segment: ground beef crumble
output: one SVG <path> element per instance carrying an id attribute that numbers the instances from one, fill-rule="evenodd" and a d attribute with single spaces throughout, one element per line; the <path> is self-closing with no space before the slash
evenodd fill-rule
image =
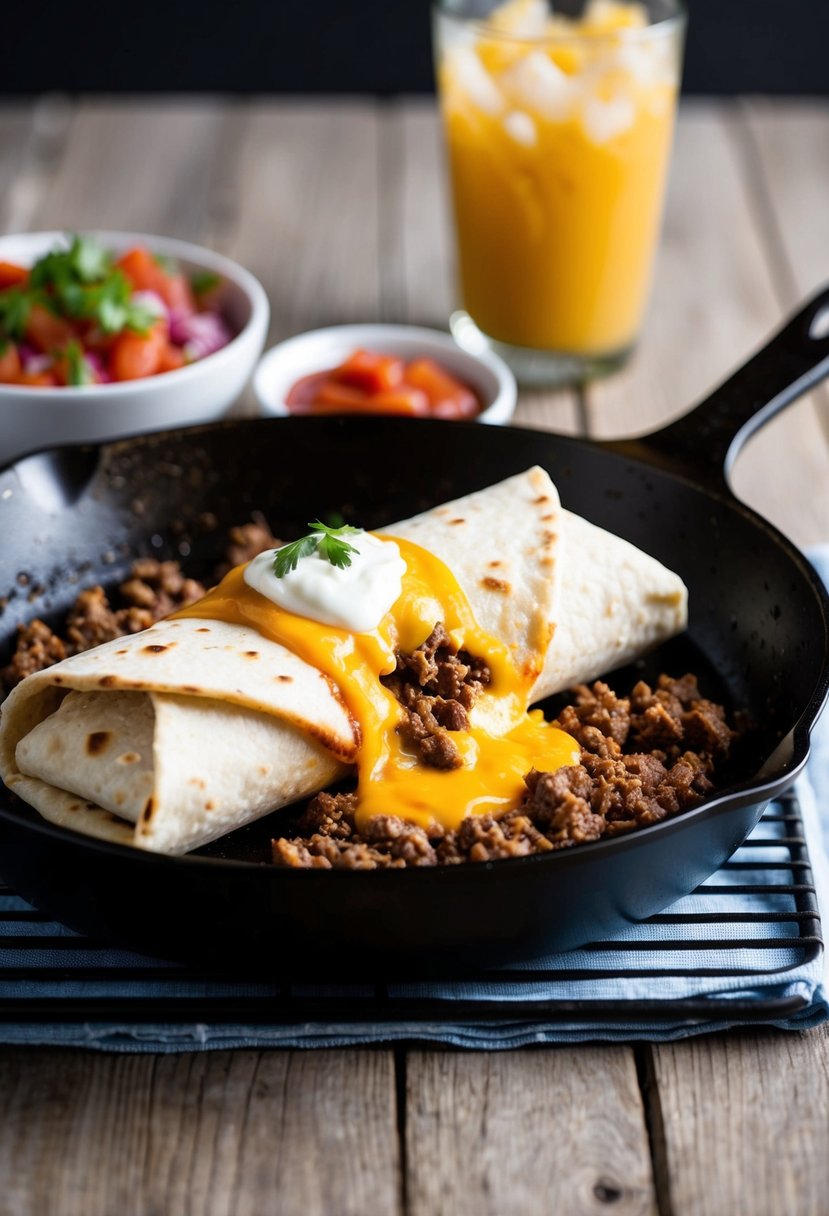
<path id="1" fill-rule="evenodd" d="M 455 647 L 443 625 L 438 624 L 424 643 L 408 656 L 398 652 L 396 671 L 382 680 L 407 712 L 401 733 L 425 765 L 445 770 L 459 767 L 462 760 L 449 732 L 469 730 L 468 714 L 483 687 L 489 683 L 491 677 L 488 667 Z"/>
<path id="2" fill-rule="evenodd" d="M 573 702 L 560 712 L 555 723 L 574 737 L 582 748 L 580 763 L 551 772 L 530 772 L 525 778 L 526 791 L 520 806 L 502 816 L 468 816 L 455 831 L 443 833 L 436 827 L 430 832 L 392 816 L 378 816 L 360 833 L 354 825 L 355 794 L 317 794 L 296 824 L 296 836 L 273 841 L 273 862 L 280 866 L 363 869 L 489 861 L 562 849 L 652 824 L 697 805 L 712 790 L 714 773 L 727 760 L 735 733 L 727 723 L 724 708 L 701 696 L 693 674 L 677 680 L 661 674 L 654 689 L 641 680 L 627 697 L 618 697 L 603 681 L 573 689 Z M 405 671 L 418 671 L 423 660 L 412 656 Z M 416 692 L 403 692 L 402 697 L 418 700 Z M 414 687 L 407 677 L 404 688 Z"/>
<path id="3" fill-rule="evenodd" d="M 184 574 L 178 561 L 145 557 L 133 562 L 129 578 L 120 584 L 112 599 L 99 584 L 79 592 L 60 635 L 39 618 L 19 627 L 16 648 L 7 666 L 0 671 L 0 680 L 6 693 L 27 676 L 65 658 L 121 636 L 139 632 L 178 609 L 202 597 L 207 589 L 202 583 Z M 280 544 L 262 520 L 230 529 L 224 558 L 212 575 L 216 583 L 231 568 L 249 560 L 261 551 Z"/>
<path id="4" fill-rule="evenodd" d="M 68 615 L 62 637 L 53 632 L 42 620 L 37 619 L 19 627 L 16 649 L 9 663 L 0 673 L 4 688 L 8 691 L 28 675 L 47 667 L 65 657 L 84 651 L 120 636 L 141 631 L 167 615 L 204 595 L 206 589 L 200 582 L 184 576 L 178 561 L 161 561 L 151 558 L 142 558 L 133 563 L 130 577 L 119 586 L 117 595 L 121 605 L 114 608 L 103 588 L 97 585 L 81 591 Z"/>

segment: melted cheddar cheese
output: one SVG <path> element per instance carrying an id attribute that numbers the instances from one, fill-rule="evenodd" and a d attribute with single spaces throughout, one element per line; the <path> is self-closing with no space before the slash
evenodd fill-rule
<path id="1" fill-rule="evenodd" d="M 479 627 L 467 598 L 451 571 L 434 555 L 407 540 L 392 537 L 407 564 L 400 597 L 375 630 L 356 634 L 285 611 L 246 584 L 241 566 L 232 571 L 200 601 L 174 614 L 178 617 L 219 620 L 244 625 L 281 644 L 327 676 L 338 689 L 359 731 L 357 827 L 378 814 L 393 814 L 425 827 L 437 820 L 444 830 L 456 828 L 467 814 L 502 813 L 518 805 L 524 789 L 523 776 L 533 768 L 550 771 L 578 761 L 580 750 L 573 737 L 546 723 L 540 710 L 527 712 L 528 697 L 538 671 L 518 670 L 505 644 Z M 428 768 L 406 745 L 397 728 L 405 716 L 401 705 L 379 679 L 395 670 L 397 650 L 410 654 L 428 638 L 437 622 L 442 622 L 456 645 L 488 663 L 492 678 L 471 714 L 471 730 L 451 733 L 464 763 L 452 771 Z"/>

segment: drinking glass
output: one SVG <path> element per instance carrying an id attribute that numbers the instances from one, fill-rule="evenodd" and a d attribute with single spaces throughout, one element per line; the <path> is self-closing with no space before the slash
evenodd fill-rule
<path id="1" fill-rule="evenodd" d="M 635 343 L 647 298 L 659 232 L 679 84 L 685 16 L 681 0 L 587 0 L 551 10 L 546 0 L 438 0 L 434 12 L 436 71 L 448 151 L 462 308 L 450 320 L 458 343 L 474 351 L 489 346 L 505 357 L 523 382 L 553 384 L 583 380 L 621 366 Z"/>

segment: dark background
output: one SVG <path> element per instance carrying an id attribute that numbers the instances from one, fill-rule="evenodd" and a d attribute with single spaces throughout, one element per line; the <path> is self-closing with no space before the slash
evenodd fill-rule
<path id="1" fill-rule="evenodd" d="M 23 94 L 45 91 L 98 91 L 363 92 L 385 94 L 424 92 L 432 89 L 429 0 L 167 0 L 136 0 L 131 4 L 100 0 L 58 4 L 53 0 L 7 0 L 3 7 L 3 69 L 0 73 L 0 93 Z M 690 19 L 685 72 L 685 92 L 723 94 L 748 92 L 807 94 L 829 93 L 829 0 L 688 0 Z"/>

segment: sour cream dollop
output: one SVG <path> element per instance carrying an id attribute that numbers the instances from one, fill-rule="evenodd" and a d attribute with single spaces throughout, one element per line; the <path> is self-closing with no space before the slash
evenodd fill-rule
<path id="1" fill-rule="evenodd" d="M 312 620 L 357 633 L 367 632 L 376 628 L 401 594 L 403 577 L 407 568 L 396 543 L 361 532 L 347 537 L 348 542 L 357 552 L 350 554 L 352 565 L 341 568 L 335 566 L 317 552 L 300 559 L 296 567 L 279 579 L 274 572 L 275 549 L 267 550 L 253 559 L 243 572 L 246 584 L 285 610 Z"/>

